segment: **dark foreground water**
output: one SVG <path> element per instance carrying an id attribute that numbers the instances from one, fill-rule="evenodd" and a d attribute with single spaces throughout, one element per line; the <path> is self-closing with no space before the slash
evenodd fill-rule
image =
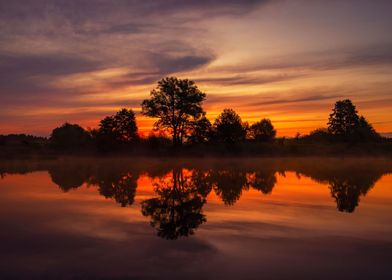
<path id="1" fill-rule="evenodd" d="M 346 279 L 392 279 L 392 163 L 385 159 L 346 159 L 212 160 L 203 160 L 79 159 L 70 159 L 59 161 L 0 162 L 0 279 Z"/>

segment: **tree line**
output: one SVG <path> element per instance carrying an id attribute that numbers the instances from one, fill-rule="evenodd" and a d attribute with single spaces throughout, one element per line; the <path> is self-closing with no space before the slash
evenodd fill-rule
<path id="1" fill-rule="evenodd" d="M 283 139 L 276 139 L 276 130 L 270 119 L 264 117 L 257 122 L 252 124 L 243 121 L 240 116 L 232 108 L 225 108 L 212 124 L 206 115 L 203 105 L 207 95 L 199 89 L 193 80 L 185 79 L 179 79 L 175 77 L 166 77 L 159 81 L 155 89 L 150 92 L 150 96 L 141 103 L 141 114 L 156 119 L 153 129 L 155 133 L 145 138 L 139 136 L 135 113 L 132 109 L 123 108 L 113 115 L 104 117 L 99 123 L 98 128 L 86 130 L 77 124 L 65 123 L 53 130 L 49 139 L 49 143 L 52 148 L 60 150 L 80 150 L 93 147 L 102 152 L 108 152 L 129 150 L 144 144 L 156 148 L 161 146 L 179 148 L 183 146 L 219 146 L 223 144 L 231 150 L 233 146 L 245 143 L 265 143 L 272 144 L 281 143 Z M 386 141 L 375 130 L 365 117 L 360 115 L 350 99 L 336 101 L 328 120 L 327 127 L 317 129 L 304 136 L 297 136 L 295 139 L 304 143 L 314 142 L 345 143 L 357 143 Z"/>
<path id="2" fill-rule="evenodd" d="M 276 136 L 276 131 L 270 119 L 264 118 L 251 125 L 243 121 L 239 115 L 231 108 L 225 108 L 212 124 L 207 117 L 202 105 L 206 98 L 206 94 L 200 90 L 193 81 L 186 79 L 179 79 L 175 77 L 168 77 L 159 81 L 157 87 L 151 91 L 150 97 L 142 102 L 142 114 L 156 119 L 153 129 L 171 137 L 172 146 L 180 146 L 188 144 L 224 143 L 233 144 L 246 141 L 273 142 Z M 139 140 L 138 129 L 135 114 L 132 109 L 123 108 L 114 115 L 106 117 L 100 121 L 98 129 L 87 131 L 78 125 L 67 123 L 53 130 L 50 138 L 54 145 L 60 147 L 80 145 L 85 145 L 94 140 L 100 149 L 108 149 L 125 147 Z M 328 127 L 315 130 L 303 138 L 307 139 L 343 141 L 375 141 L 380 139 L 381 137 L 364 117 L 359 115 L 351 99 L 337 101 L 329 117 Z"/>

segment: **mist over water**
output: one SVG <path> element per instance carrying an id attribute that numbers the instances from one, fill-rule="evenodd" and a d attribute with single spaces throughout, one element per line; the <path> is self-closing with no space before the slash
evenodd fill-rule
<path id="1" fill-rule="evenodd" d="M 390 279 L 389 262 L 392 256 L 392 226 L 389 221 L 392 211 L 392 163 L 386 159 L 330 159 L 326 158 L 246 159 L 177 159 L 173 160 L 155 159 L 87 159 L 71 157 L 61 160 L 0 161 L 0 274 L 1 278 L 58 279 L 219 279 L 260 279 L 261 274 L 270 279 L 370 279 Z"/>

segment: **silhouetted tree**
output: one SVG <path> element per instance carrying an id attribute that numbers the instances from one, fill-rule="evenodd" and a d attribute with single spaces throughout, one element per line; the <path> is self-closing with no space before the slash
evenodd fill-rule
<path id="1" fill-rule="evenodd" d="M 193 129 L 189 138 L 190 143 L 205 143 L 209 141 L 212 135 L 212 125 L 210 121 L 204 116 L 199 119 L 195 121 Z"/>
<path id="2" fill-rule="evenodd" d="M 242 121 L 240 116 L 232 109 L 224 109 L 222 113 L 218 116 L 214 123 L 214 136 L 217 141 L 228 143 L 236 143 L 244 141 L 246 136 L 246 128 Z"/>
<path id="3" fill-rule="evenodd" d="M 360 139 L 365 140 L 379 140 L 381 137 L 375 130 L 371 124 L 362 116 L 360 116 L 359 119 L 359 123 L 358 134 Z"/>
<path id="4" fill-rule="evenodd" d="M 313 142 L 327 141 L 330 140 L 331 136 L 327 128 L 319 128 L 312 131 L 307 135 L 303 135 L 302 139 L 307 140 Z"/>
<path id="5" fill-rule="evenodd" d="M 144 143 L 146 144 L 148 151 L 151 151 L 155 153 L 161 151 L 159 150 L 164 151 L 168 148 L 172 146 L 172 139 L 164 135 L 157 135 L 152 133 L 146 138 Z"/>
<path id="6" fill-rule="evenodd" d="M 330 115 L 328 125 L 329 125 L 328 130 L 331 135 L 336 139 L 341 140 L 370 140 L 375 139 L 380 137 L 366 120 L 363 116 L 359 116 L 356 109 L 351 100 L 347 99 L 346 100 L 338 101 L 335 104 L 333 111 Z"/>
<path id="7" fill-rule="evenodd" d="M 250 134 L 253 139 L 257 141 L 264 142 L 269 142 L 273 141 L 276 135 L 276 131 L 274 127 L 269 119 L 262 119 L 262 120 L 251 125 L 249 131 L 250 129 Z"/>
<path id="8" fill-rule="evenodd" d="M 85 147 L 90 143 L 91 139 L 90 134 L 79 125 L 75 124 L 64 123 L 63 125 L 53 130 L 50 137 L 50 141 L 53 147 L 60 149 L 72 150 L 73 149 L 79 149 Z"/>
<path id="9" fill-rule="evenodd" d="M 99 129 L 96 134 L 98 145 L 101 149 L 110 149 L 117 148 L 122 145 L 126 145 L 131 143 L 138 138 L 137 130 L 138 131 L 134 113 L 131 109 L 127 109 L 123 108 L 114 115 L 105 117 L 99 124 Z"/>
<path id="10" fill-rule="evenodd" d="M 142 215 L 151 217 L 151 225 L 156 228 L 158 236 L 167 239 L 176 239 L 182 236 L 186 236 L 194 234 L 195 229 L 206 220 L 205 216 L 202 212 L 202 208 L 206 201 L 204 192 L 200 193 L 198 186 L 194 184 L 190 177 L 184 177 L 182 169 L 174 169 L 172 176 L 168 182 L 163 180 L 155 185 L 155 191 L 159 197 L 146 200 L 142 202 Z"/>
<path id="11" fill-rule="evenodd" d="M 354 135 L 359 123 L 359 117 L 356 108 L 349 99 L 345 99 L 347 100 L 337 101 L 333 110 L 333 111 L 330 115 L 328 125 L 329 125 L 328 129 L 331 134 L 335 136 L 343 137 L 345 138 Z"/>
<path id="12" fill-rule="evenodd" d="M 16 146 L 20 145 L 29 146 L 36 146 L 43 145 L 47 144 L 48 139 L 44 137 L 40 137 L 31 135 L 21 134 L 9 134 L 7 135 L 0 135 L 0 145 L 9 145 Z"/>
<path id="13" fill-rule="evenodd" d="M 206 94 L 200 91 L 193 81 L 186 79 L 178 79 L 175 77 L 168 77 L 159 81 L 157 88 L 151 91 L 150 98 L 143 101 L 142 104 L 142 111 L 144 115 L 159 119 L 154 125 L 156 129 L 166 129 L 171 133 L 174 146 L 183 144 L 184 139 L 192 128 L 195 121 L 203 115 L 202 102 L 205 100 Z"/>

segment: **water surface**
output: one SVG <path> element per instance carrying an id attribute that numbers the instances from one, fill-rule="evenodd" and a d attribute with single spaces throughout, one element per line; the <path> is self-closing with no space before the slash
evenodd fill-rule
<path id="1" fill-rule="evenodd" d="M 158 160 L 134 159 L 69 159 L 49 161 L 0 162 L 0 279 L 13 279 L 392 279 L 390 265 L 392 254 L 392 165 L 388 159 L 227 159 L 223 160 L 203 159 Z"/>

